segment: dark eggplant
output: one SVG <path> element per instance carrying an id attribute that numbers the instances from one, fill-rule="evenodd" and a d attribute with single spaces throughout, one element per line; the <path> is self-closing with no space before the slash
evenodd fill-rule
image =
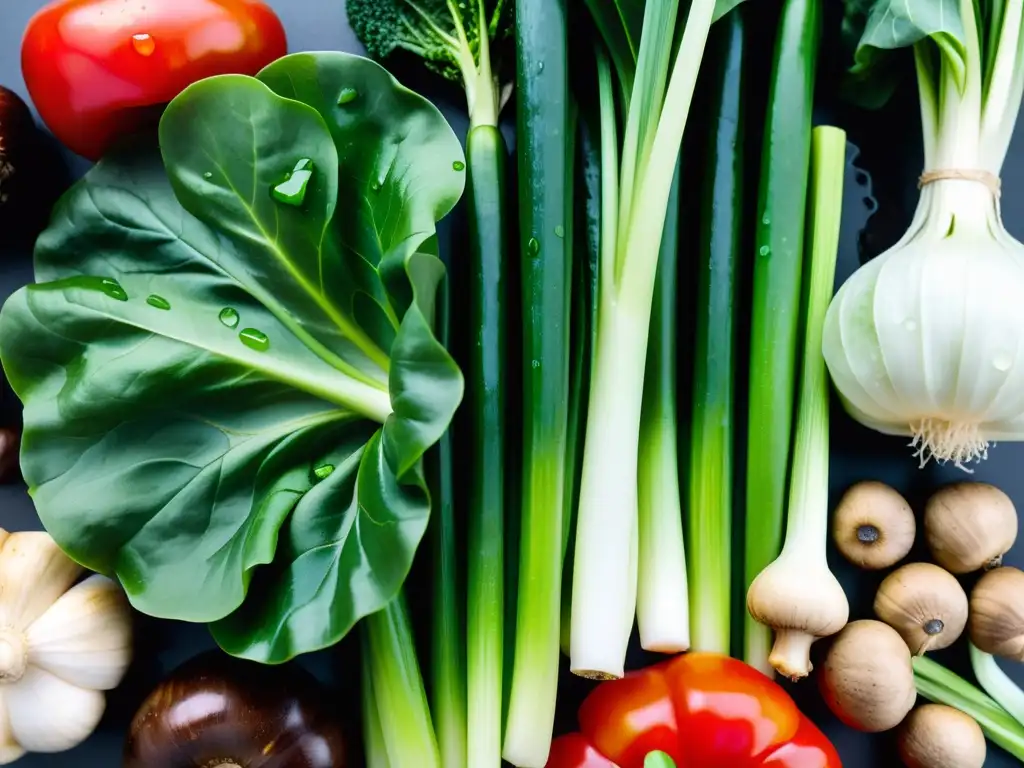
<path id="1" fill-rule="evenodd" d="M 125 749 L 123 768 L 346 768 L 347 762 L 344 732 L 317 681 L 293 663 L 283 667 L 264 666 L 211 651 L 186 663 L 160 684 L 142 704 L 131 725 Z"/>
<path id="2" fill-rule="evenodd" d="M 36 129 L 30 110 L 25 103 L 18 95 L 6 88 L 0 86 L 0 206 L 5 203 L 9 195 L 10 185 L 23 158 L 30 134 Z"/>

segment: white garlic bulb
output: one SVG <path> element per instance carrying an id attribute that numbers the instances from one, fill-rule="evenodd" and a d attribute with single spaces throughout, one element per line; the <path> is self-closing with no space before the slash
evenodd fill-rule
<path id="1" fill-rule="evenodd" d="M 122 590 L 108 578 L 96 574 L 74 584 L 85 571 L 62 552 L 47 533 L 33 532 L 11 534 L 0 528 L 0 765 L 11 763 L 27 752 L 61 752 L 79 745 L 96 729 L 105 708 L 104 691 L 118 686 L 131 659 L 131 621 L 129 604 Z"/>

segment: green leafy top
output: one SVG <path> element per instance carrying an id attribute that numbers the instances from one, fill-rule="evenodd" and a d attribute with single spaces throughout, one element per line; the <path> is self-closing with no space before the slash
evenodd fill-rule
<path id="1" fill-rule="evenodd" d="M 427 523 L 431 504 L 420 468 L 422 454 L 444 433 L 463 395 L 463 376 L 433 333 L 435 298 L 446 272 L 436 253 L 435 223 L 452 209 L 464 191 L 464 154 L 440 112 L 367 58 L 324 52 L 284 57 L 255 77 L 219 76 L 192 85 L 169 105 L 160 123 L 160 146 L 129 147 L 105 158 L 65 195 L 36 247 L 36 283 L 14 293 L 0 312 L 0 356 L 11 385 L 26 406 L 22 467 L 43 524 L 76 562 L 119 579 L 136 609 L 154 616 L 206 623 L 229 653 L 274 663 L 336 643 L 361 618 L 385 606 L 401 588 Z"/>
<path id="2" fill-rule="evenodd" d="M 492 53 L 492 45 L 506 43 L 511 38 L 513 13 L 511 0 L 347 0 L 348 21 L 371 56 L 383 60 L 401 48 L 422 58 L 430 69 L 453 81 L 462 81 L 466 91 L 470 114 L 476 124 L 495 124 L 501 105 L 500 88 L 495 78 L 501 71 L 501 60 Z"/>

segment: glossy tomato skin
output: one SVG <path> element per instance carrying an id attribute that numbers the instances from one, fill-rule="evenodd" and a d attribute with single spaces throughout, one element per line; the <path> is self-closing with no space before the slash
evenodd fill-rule
<path id="1" fill-rule="evenodd" d="M 232 73 L 252 75 L 288 51 L 284 27 L 270 7 L 257 0 L 59 0 L 38 11 L 27 26 L 22 43 L 22 70 L 30 95 L 45 124 L 68 149 L 95 161 L 120 137 L 157 118 L 162 107 L 192 83 L 209 76 Z"/>
<path id="2" fill-rule="evenodd" d="M 785 691 L 762 673 L 739 661 L 715 654 L 689 653 L 596 687 L 579 709 L 580 732 L 554 740 L 547 768 L 642 768 L 645 756 L 656 749 L 667 753 L 679 768 L 842 768 L 839 756 L 820 730 L 801 713 Z"/>

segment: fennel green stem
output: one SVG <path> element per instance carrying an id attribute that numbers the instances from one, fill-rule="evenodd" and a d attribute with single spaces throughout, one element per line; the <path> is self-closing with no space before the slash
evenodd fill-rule
<path id="1" fill-rule="evenodd" d="M 467 374 L 472 454 L 468 519 L 467 697 L 468 765 L 478 768 L 500 768 L 503 705 L 505 464 L 506 354 L 507 316 L 507 253 L 505 143 L 497 127 L 482 126 L 471 129 L 467 141 L 471 251 L 470 329 L 471 339 Z"/>
<path id="2" fill-rule="evenodd" d="M 983 652 L 972 643 L 968 643 L 973 670 L 982 688 L 1024 728 L 1024 692 L 1001 668 L 993 655 Z"/>
<path id="3" fill-rule="evenodd" d="M 845 159 L 846 137 L 844 131 L 824 125 L 812 131 L 812 164 L 817 170 L 812 174 L 813 228 L 810 238 L 810 271 L 805 314 L 802 368 L 784 550 L 818 557 L 824 563 L 828 529 L 829 427 L 829 380 L 822 350 L 822 341 L 825 317 L 834 292 L 842 198 L 843 166 Z"/>
<path id="4" fill-rule="evenodd" d="M 588 417 L 574 565 L 570 668 L 577 674 L 594 677 L 620 677 L 623 673 L 626 646 L 631 629 L 628 605 L 637 598 L 629 585 L 635 584 L 636 573 L 630 550 L 637 525 L 637 461 L 646 351 L 658 258 L 676 163 L 715 6 L 714 0 L 694 0 L 689 10 L 649 156 L 634 184 L 623 184 L 619 196 L 637 195 L 627 222 L 619 218 L 619 241 L 627 244 L 615 260 L 624 266 L 619 276 L 602 274 L 600 319 Z"/>
<path id="5" fill-rule="evenodd" d="M 369 673 L 379 714 L 380 726 L 389 761 L 394 766 L 416 766 L 420 768 L 442 768 L 432 720 L 416 654 L 415 644 L 404 596 L 401 592 L 389 605 L 362 620 L 364 664 L 369 664 Z"/>
<path id="6" fill-rule="evenodd" d="M 916 656 L 913 661 L 915 683 L 919 694 L 931 701 L 956 708 L 975 719 L 989 739 L 1020 760 L 1024 760 L 1024 727 L 999 704 L 965 680 L 926 656 Z"/>
<path id="7" fill-rule="evenodd" d="M 689 649 L 690 637 L 686 560 L 682 524 L 682 506 L 680 490 L 676 403 L 677 381 L 676 337 L 677 315 L 676 292 L 680 206 L 679 191 L 679 173 L 678 168 L 668 206 L 652 312 L 641 418 L 638 463 L 638 580 L 636 613 L 642 648 L 663 653 L 676 653 Z"/>

